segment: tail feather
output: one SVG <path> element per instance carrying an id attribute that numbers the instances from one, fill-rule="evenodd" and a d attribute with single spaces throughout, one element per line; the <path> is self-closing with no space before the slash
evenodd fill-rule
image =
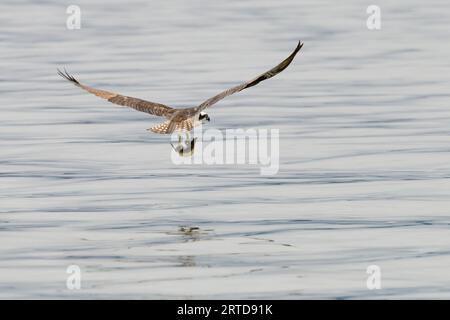
<path id="1" fill-rule="evenodd" d="M 170 122 L 171 121 L 166 121 L 162 123 L 152 127 L 148 129 L 146 129 L 155 133 L 162 134 L 167 134 L 172 132 L 170 130 L 169 132 Z"/>
<path id="2" fill-rule="evenodd" d="M 185 120 L 178 123 L 169 120 L 162 123 L 148 129 L 146 130 L 149 130 L 155 133 L 164 134 L 169 134 L 174 132 L 175 131 L 183 131 L 190 132 L 193 128 L 194 126 L 192 121 L 190 120 Z"/>

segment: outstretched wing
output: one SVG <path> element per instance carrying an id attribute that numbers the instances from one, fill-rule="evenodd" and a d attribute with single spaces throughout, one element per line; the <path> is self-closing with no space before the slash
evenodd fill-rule
<path id="1" fill-rule="evenodd" d="M 212 97 L 205 101 L 197 107 L 191 109 L 195 114 L 211 106 L 226 97 L 247 88 L 254 86 L 260 82 L 270 78 L 281 72 L 291 63 L 298 52 L 302 48 L 303 44 L 300 40 L 298 44 L 295 49 L 286 59 L 276 66 L 268 71 L 262 74 L 251 80 L 231 88 L 220 93 Z"/>
<path id="2" fill-rule="evenodd" d="M 77 86 L 99 97 L 107 100 L 110 102 L 118 105 L 130 107 L 136 110 L 150 114 L 158 116 L 163 116 L 168 118 L 177 110 L 162 104 L 151 102 L 136 98 L 122 95 L 115 93 L 97 89 L 81 84 L 80 82 L 64 70 L 64 72 L 58 69 L 58 73 L 59 75 L 75 84 Z"/>

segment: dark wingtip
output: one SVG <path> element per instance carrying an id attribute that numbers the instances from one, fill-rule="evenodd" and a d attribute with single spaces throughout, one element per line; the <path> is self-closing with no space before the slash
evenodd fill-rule
<path id="1" fill-rule="evenodd" d="M 299 39 L 298 44 L 295 51 L 297 52 L 303 47 L 304 43 L 300 40 Z"/>
<path id="2" fill-rule="evenodd" d="M 73 76 L 69 74 L 65 68 L 64 67 L 64 72 L 57 68 L 57 71 L 59 75 L 67 80 L 72 82 L 78 85 L 80 84 Z"/>

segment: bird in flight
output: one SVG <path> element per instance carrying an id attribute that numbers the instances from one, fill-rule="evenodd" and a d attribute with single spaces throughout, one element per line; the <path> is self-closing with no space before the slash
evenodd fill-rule
<path id="1" fill-rule="evenodd" d="M 58 74 L 84 90 L 117 105 L 126 106 L 142 112 L 157 116 L 164 117 L 165 121 L 157 125 L 147 129 L 155 133 L 164 134 L 170 134 L 174 132 L 182 133 L 184 132 L 188 133 L 195 127 L 205 122 L 210 122 L 209 115 L 203 111 L 226 97 L 250 87 L 254 86 L 260 82 L 270 78 L 283 71 L 293 60 L 296 55 L 304 44 L 300 40 L 293 52 L 283 61 L 273 68 L 249 81 L 240 84 L 224 91 L 208 99 L 199 105 L 195 107 L 176 109 L 163 104 L 148 101 L 137 98 L 126 96 L 116 93 L 98 89 L 82 84 L 65 70 L 64 72 L 58 69 Z"/>

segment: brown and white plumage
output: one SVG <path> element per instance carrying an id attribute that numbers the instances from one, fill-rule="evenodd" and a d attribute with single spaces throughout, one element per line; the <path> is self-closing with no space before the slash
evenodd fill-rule
<path id="1" fill-rule="evenodd" d="M 224 98 L 235 93 L 243 90 L 250 87 L 254 86 L 260 82 L 270 78 L 281 72 L 291 63 L 295 56 L 302 47 L 303 43 L 299 41 L 298 45 L 292 53 L 284 60 L 279 64 L 273 68 L 258 76 L 251 80 L 226 90 L 208 99 L 194 109 L 197 112 L 203 111 L 205 109 L 213 105 Z"/>
<path id="2" fill-rule="evenodd" d="M 283 71 L 291 63 L 298 52 L 302 48 L 303 44 L 300 40 L 298 44 L 292 53 L 284 60 L 275 67 L 251 80 L 240 84 L 224 91 L 208 99 L 196 107 L 180 109 L 175 109 L 165 105 L 119 94 L 107 91 L 96 89 L 82 84 L 76 79 L 64 70 L 64 72 L 58 69 L 58 74 L 73 83 L 77 86 L 95 95 L 118 105 L 130 107 L 139 111 L 158 116 L 165 117 L 166 121 L 149 129 L 156 133 L 167 134 L 176 131 L 190 131 L 201 122 L 205 115 L 203 111 L 226 97 L 240 91 L 253 86 L 260 82 L 270 78 Z M 208 114 L 206 118 L 209 122 Z"/>
<path id="3" fill-rule="evenodd" d="M 158 116 L 163 116 L 168 118 L 177 110 L 165 105 L 144 100 L 132 97 L 126 96 L 111 92 L 97 89 L 81 84 L 79 81 L 69 74 L 64 69 L 64 72 L 58 69 L 58 74 L 73 83 L 77 86 L 99 97 L 107 100 L 110 102 L 118 105 L 130 107 L 136 110 L 150 114 Z"/>

